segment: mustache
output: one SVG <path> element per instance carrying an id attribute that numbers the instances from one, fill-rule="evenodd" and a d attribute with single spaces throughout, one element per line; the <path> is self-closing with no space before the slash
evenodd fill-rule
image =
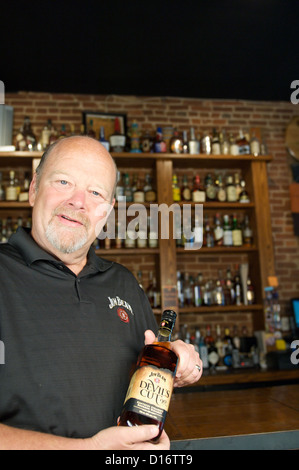
<path id="1" fill-rule="evenodd" d="M 58 215 L 63 215 L 67 217 L 80 223 L 88 229 L 90 225 L 90 221 L 88 217 L 78 211 L 72 210 L 63 206 L 59 206 L 53 211 L 52 216 L 54 217 Z"/>

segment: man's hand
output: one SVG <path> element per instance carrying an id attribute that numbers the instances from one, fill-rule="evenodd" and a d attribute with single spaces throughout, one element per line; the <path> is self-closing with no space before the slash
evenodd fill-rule
<path id="1" fill-rule="evenodd" d="M 172 351 L 178 356 L 179 360 L 174 383 L 174 387 L 182 387 L 197 382 L 200 378 L 202 374 L 203 365 L 198 353 L 195 350 L 194 346 L 191 344 L 187 344 L 180 340 L 177 340 L 170 343 Z M 155 334 L 150 330 L 146 330 L 145 335 L 145 344 L 151 344 L 156 341 Z M 200 366 L 200 370 L 196 367 L 196 366 Z"/>
<path id="2" fill-rule="evenodd" d="M 163 431 L 157 443 L 148 442 L 158 435 L 158 427 L 154 425 L 141 425 L 143 426 L 125 427 L 127 426 L 111 427 L 100 432 L 91 438 L 87 439 L 88 449 L 101 450 L 101 449 L 110 450 L 170 450 L 170 442 L 168 437 L 164 430 Z"/>

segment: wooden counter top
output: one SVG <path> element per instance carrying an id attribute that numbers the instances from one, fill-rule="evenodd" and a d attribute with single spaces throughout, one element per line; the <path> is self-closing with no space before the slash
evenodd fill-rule
<path id="1" fill-rule="evenodd" d="M 290 431 L 298 431 L 299 437 L 299 384 L 293 385 L 281 385 L 272 387 L 254 388 L 243 390 L 237 390 L 201 392 L 174 393 L 165 426 L 166 431 L 171 441 L 180 441 L 246 435 L 255 435 L 259 433 L 270 433 Z"/>

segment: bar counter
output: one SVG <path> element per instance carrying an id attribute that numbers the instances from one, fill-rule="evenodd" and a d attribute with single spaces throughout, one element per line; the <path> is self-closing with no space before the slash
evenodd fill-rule
<path id="1" fill-rule="evenodd" d="M 257 387 L 235 390 L 212 390 L 198 391 L 196 387 L 191 387 L 183 391 L 178 389 L 174 392 L 166 422 L 165 429 L 171 441 L 171 450 L 191 450 L 254 449 L 258 450 L 283 449 L 299 449 L 299 383 L 284 384 L 271 385 L 264 383 Z"/>

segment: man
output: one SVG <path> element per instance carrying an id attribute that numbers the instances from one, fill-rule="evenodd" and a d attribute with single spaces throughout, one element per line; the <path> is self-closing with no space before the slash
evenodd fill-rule
<path id="1" fill-rule="evenodd" d="M 0 338 L 5 345 L 5 364 L 0 366 L 0 449 L 169 449 L 169 439 L 164 431 L 157 445 L 149 442 L 157 433 L 156 427 L 149 425 L 131 428 L 116 426 L 128 384 L 129 371 L 143 345 L 154 341 L 156 325 L 146 297 L 131 273 L 124 267 L 97 257 L 90 246 L 106 222 L 110 210 L 113 206 L 116 181 L 116 169 L 113 159 L 100 143 L 91 138 L 78 136 L 63 139 L 54 144 L 45 154 L 31 182 L 29 200 L 33 208 L 31 233 L 20 228 L 0 250 Z M 178 340 L 171 345 L 179 359 L 175 385 L 181 386 L 197 381 L 200 377 L 201 362 L 193 347 Z"/>

